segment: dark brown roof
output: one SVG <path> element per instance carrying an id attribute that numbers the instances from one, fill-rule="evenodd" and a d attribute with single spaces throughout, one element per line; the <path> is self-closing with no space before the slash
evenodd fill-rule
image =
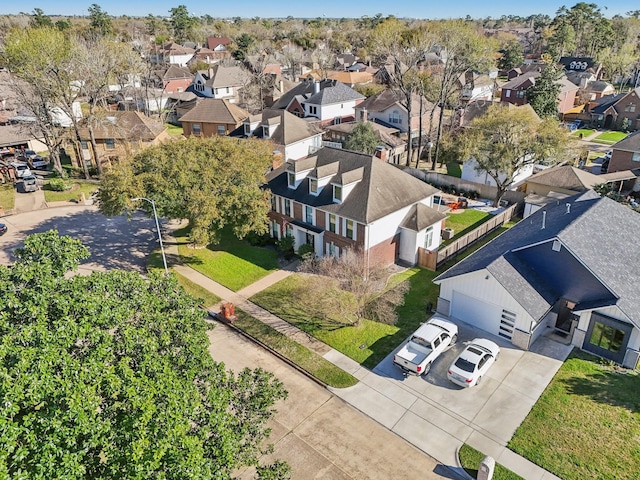
<path id="1" fill-rule="evenodd" d="M 122 112 L 110 112 L 96 121 L 93 130 L 96 139 L 114 139 L 139 140 L 147 142 L 152 141 L 165 131 L 164 125 L 158 121 L 149 118 L 139 112 L 126 111 Z M 80 127 L 80 136 L 84 139 L 89 138 L 89 132 L 85 125 Z"/>
<path id="2" fill-rule="evenodd" d="M 243 109 L 225 99 L 220 99 L 206 98 L 197 103 L 192 109 L 181 117 L 179 121 L 238 125 L 247 118 L 249 117 L 249 113 Z"/>

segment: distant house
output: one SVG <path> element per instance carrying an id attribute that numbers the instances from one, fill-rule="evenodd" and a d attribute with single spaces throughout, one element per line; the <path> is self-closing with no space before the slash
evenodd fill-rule
<path id="1" fill-rule="evenodd" d="M 243 109 L 226 99 L 222 99 L 206 98 L 201 101 L 179 119 L 183 127 L 183 133 L 186 137 L 193 136 L 201 136 L 205 137 L 216 136 L 225 136 L 230 134 L 243 125 L 243 121 L 249 117 L 249 113 Z"/>
<path id="2" fill-rule="evenodd" d="M 236 66 L 229 67 L 218 64 L 206 70 L 197 72 L 193 83 L 195 92 L 206 97 L 220 99 L 227 99 L 234 103 L 238 101 L 240 91 L 249 81 L 249 75 L 242 67 Z"/>
<path id="3" fill-rule="evenodd" d="M 564 67 L 565 72 L 586 72 L 594 74 L 598 79 L 602 67 L 603 66 L 591 57 L 561 57 L 558 62 Z"/>
<path id="4" fill-rule="evenodd" d="M 217 51 L 205 47 L 196 49 L 193 56 L 189 61 L 187 65 L 191 65 L 195 63 L 205 63 L 211 65 L 213 65 L 229 57 L 230 57 L 230 53 L 226 51 Z"/>
<path id="5" fill-rule="evenodd" d="M 621 128 L 626 119 L 629 130 L 636 130 L 640 128 L 640 87 L 625 93 L 614 95 L 606 95 L 589 103 L 588 112 L 591 117 L 591 125 L 598 127 L 603 127 L 607 129 L 614 128 Z"/>
<path id="6" fill-rule="evenodd" d="M 400 138 L 398 129 L 387 127 L 374 122 L 369 122 L 380 141 L 375 154 L 381 160 L 396 164 L 404 164 L 404 160 L 406 148 L 406 141 Z M 347 140 L 354 128 L 362 122 L 350 122 L 325 127 L 324 140 L 344 147 Z"/>
<path id="7" fill-rule="evenodd" d="M 231 43 L 231 39 L 227 37 L 217 37 L 211 36 L 207 37 L 206 41 L 208 49 L 218 52 L 227 52 L 227 46 Z"/>
<path id="8" fill-rule="evenodd" d="M 640 357 L 640 298 L 637 294 L 637 286 L 640 282 L 640 250 L 634 248 L 640 228 L 640 215 L 629 208 L 590 190 L 548 205 L 514 226 L 433 280 L 440 287 L 437 311 L 507 340 L 517 347 L 527 350 L 543 335 L 554 332 L 562 336 L 565 342 L 630 368 L 638 368 Z"/>
<path id="9" fill-rule="evenodd" d="M 149 147 L 158 145 L 170 139 L 165 127 L 161 122 L 150 118 L 139 112 L 131 111 L 110 112 L 107 116 L 100 119 L 94 120 L 93 132 L 98 152 L 94 152 L 91 146 L 91 137 L 85 121 L 81 121 L 79 130 L 80 136 L 79 145 L 75 140 L 71 141 L 70 150 L 78 153 L 87 162 L 92 165 L 96 165 L 96 154 L 102 163 L 107 162 L 130 155 Z"/>
<path id="10" fill-rule="evenodd" d="M 439 246 L 441 228 L 445 215 L 433 208 L 434 197 L 438 190 L 397 168 L 370 155 L 325 147 L 311 155 L 293 162 L 287 162 L 267 176 L 267 185 L 272 194 L 271 210 L 269 214 L 271 237 L 278 238 L 292 235 L 296 249 L 305 244 L 312 245 L 317 256 L 332 256 L 339 257 L 349 250 L 359 252 L 372 262 L 389 264 L 399 262 L 416 265 L 419 247 L 433 251 Z"/>
<path id="11" fill-rule="evenodd" d="M 186 68 L 175 65 L 170 65 L 165 69 L 163 69 L 156 72 L 158 79 L 159 87 L 167 94 L 181 93 L 186 91 L 193 81 L 194 75 Z"/>
<path id="12" fill-rule="evenodd" d="M 537 70 L 533 70 L 516 77 L 502 85 L 500 98 L 501 102 L 506 102 L 518 105 L 523 105 L 528 103 L 527 90 L 536 83 L 536 79 L 540 77 L 541 73 Z M 575 100 L 579 87 L 568 80 L 563 76 L 555 82 L 560 86 L 558 97 L 558 114 L 564 114 L 574 107 Z"/>
<path id="13" fill-rule="evenodd" d="M 461 89 L 461 100 L 465 102 L 478 101 L 492 101 L 493 99 L 498 71 L 494 70 L 488 74 L 483 74 L 472 71 L 467 71 L 459 77 L 459 82 Z"/>
<path id="14" fill-rule="evenodd" d="M 431 112 L 434 111 L 433 118 L 438 118 L 440 109 L 420 95 L 412 95 L 410 119 L 400 92 L 387 88 L 381 92 L 371 96 L 357 106 L 356 111 L 356 120 L 362 120 L 366 119 L 390 128 L 396 128 L 403 134 L 407 133 L 410 129 L 414 138 L 419 136 L 421 126 L 423 136 L 428 134 L 431 130 L 430 121 L 432 117 Z"/>
<path id="15" fill-rule="evenodd" d="M 343 83 L 328 79 L 317 81 L 311 77 L 285 93 L 275 103 L 272 108 L 285 110 L 297 116 L 304 118 L 315 118 L 321 126 L 351 121 L 355 120 L 355 108 L 365 97 Z"/>
<path id="16" fill-rule="evenodd" d="M 195 49 L 182 46 L 175 43 L 167 43 L 161 46 L 153 46 L 149 52 L 149 58 L 151 62 L 157 64 L 164 63 L 176 65 L 183 67 L 185 67 L 194 54 L 195 53 Z"/>
<path id="17" fill-rule="evenodd" d="M 266 139 L 273 141 L 284 161 L 295 160 L 306 156 L 320 148 L 322 144 L 322 131 L 316 126 L 284 110 L 266 109 L 260 114 L 253 115 L 243 121 L 243 134 L 247 137 L 251 136 Z"/>

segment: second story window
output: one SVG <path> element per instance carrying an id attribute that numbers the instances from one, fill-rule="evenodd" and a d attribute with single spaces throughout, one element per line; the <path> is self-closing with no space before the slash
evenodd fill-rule
<path id="1" fill-rule="evenodd" d="M 291 216 L 291 200 L 289 199 L 284 199 L 284 214 L 288 216 Z"/>
<path id="2" fill-rule="evenodd" d="M 314 115 L 318 114 L 317 113 L 317 106 L 309 106 L 309 114 Z"/>
<path id="3" fill-rule="evenodd" d="M 249 124 L 244 124 L 244 134 L 248 136 L 251 134 L 251 125 Z"/>
<path id="4" fill-rule="evenodd" d="M 342 200 L 342 187 L 337 185 L 334 185 L 333 188 L 333 197 L 334 201 L 341 202 Z"/>
<path id="5" fill-rule="evenodd" d="M 347 219 L 345 223 L 346 230 L 345 235 L 347 238 L 355 240 L 355 236 L 354 223 L 352 220 Z"/>
<path id="6" fill-rule="evenodd" d="M 336 215 L 332 214 L 329 214 L 329 231 L 333 233 L 336 233 L 337 218 Z"/>
<path id="7" fill-rule="evenodd" d="M 305 219 L 306 223 L 313 225 L 314 224 L 313 219 L 313 208 L 310 206 L 306 205 L 305 208 Z"/>
<path id="8" fill-rule="evenodd" d="M 277 211 L 277 198 L 275 195 L 271 195 L 271 210 L 275 212 Z"/>
<path id="9" fill-rule="evenodd" d="M 400 112 L 397 110 L 395 110 L 391 112 L 389 120 L 391 124 L 400 124 L 402 123 L 401 120 Z"/>
<path id="10" fill-rule="evenodd" d="M 310 179 L 309 182 L 309 189 L 310 193 L 315 194 L 319 193 L 318 192 L 318 183 L 317 179 Z"/>
<path id="11" fill-rule="evenodd" d="M 290 188 L 294 188 L 295 186 L 295 174 L 292 172 L 287 172 L 287 176 L 288 186 Z"/>

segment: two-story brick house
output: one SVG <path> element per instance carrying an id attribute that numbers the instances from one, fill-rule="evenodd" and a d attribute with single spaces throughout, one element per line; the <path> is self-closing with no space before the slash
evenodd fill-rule
<path id="1" fill-rule="evenodd" d="M 604 96 L 594 101 L 589 103 L 589 113 L 591 117 L 591 122 L 593 126 L 608 128 L 620 128 L 625 122 L 625 118 L 629 129 L 634 130 L 640 129 L 640 87 L 625 93 Z"/>
<path id="2" fill-rule="evenodd" d="M 183 127 L 183 133 L 186 137 L 193 136 L 223 136 L 228 135 L 243 125 L 244 120 L 250 116 L 248 112 L 226 99 L 221 99 L 205 98 L 200 101 L 190 110 L 182 116 L 179 120 Z"/>
<path id="3" fill-rule="evenodd" d="M 360 251 L 372 261 L 389 264 L 399 262 L 414 265 L 417 261 L 418 248 L 434 250 L 440 245 L 441 225 L 446 216 L 434 207 L 433 197 L 440 191 L 399 169 L 373 156 L 346 150 L 325 147 L 305 158 L 285 163 L 267 176 L 267 185 L 271 192 L 270 231 L 273 238 L 281 238 L 288 235 L 293 237 L 296 249 L 305 244 L 313 245 L 317 256 L 331 255 L 338 257 L 348 250 Z"/>

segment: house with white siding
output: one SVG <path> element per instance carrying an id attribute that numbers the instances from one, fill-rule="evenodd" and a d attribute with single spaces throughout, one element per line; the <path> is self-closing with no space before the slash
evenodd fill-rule
<path id="1" fill-rule="evenodd" d="M 640 281 L 640 250 L 634 248 L 640 228 L 640 214 L 627 207 L 590 190 L 546 205 L 436 278 L 434 282 L 440 286 L 437 311 L 511 341 L 517 347 L 528 349 L 541 336 L 551 333 L 580 348 L 630 368 L 638 368 L 640 356 L 640 296 L 636 293 Z"/>
<path id="2" fill-rule="evenodd" d="M 202 96 L 219 99 L 227 99 L 233 103 L 238 102 L 240 90 L 249 83 L 249 74 L 242 67 L 236 66 L 232 66 L 228 67 L 217 64 L 206 70 L 198 71 L 195 76 L 193 83 L 193 88 L 196 93 Z"/>
<path id="3" fill-rule="evenodd" d="M 420 246 L 434 252 L 440 243 L 442 225 L 447 215 L 438 211 L 433 199 L 440 191 L 377 157 L 347 150 L 324 147 L 313 154 L 299 160 L 286 162 L 267 176 L 267 185 L 271 192 L 270 231 L 273 238 L 281 238 L 288 235 L 293 237 L 296 250 L 303 244 L 313 245 L 317 256 L 331 255 L 338 257 L 348 250 L 360 251 L 372 261 L 390 264 L 396 262 L 415 266 Z"/>

